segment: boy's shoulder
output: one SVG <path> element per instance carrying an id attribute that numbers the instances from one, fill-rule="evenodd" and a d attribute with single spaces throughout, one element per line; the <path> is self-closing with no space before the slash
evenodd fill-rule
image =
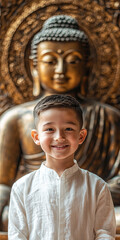
<path id="1" fill-rule="evenodd" d="M 86 182 L 89 187 L 91 186 L 93 188 L 98 188 L 99 190 L 104 187 L 108 187 L 107 183 L 100 177 L 97 175 L 87 170 L 80 168 L 79 169 L 81 178 L 82 176 L 83 182 L 84 183 Z"/>
<path id="2" fill-rule="evenodd" d="M 13 184 L 12 189 L 19 193 L 19 194 L 22 193 L 24 194 L 24 192 L 28 194 L 32 191 L 34 190 L 35 191 L 38 187 L 40 185 L 38 185 L 40 173 L 40 169 L 39 169 L 37 170 L 36 170 L 32 172 L 27 174 L 19 179 Z"/>
<path id="3" fill-rule="evenodd" d="M 94 173 L 89 171 L 89 170 L 84 169 L 79 167 L 80 173 L 84 176 L 94 179 L 98 181 L 102 181 L 104 183 L 106 182 L 100 177 Z"/>
<path id="4" fill-rule="evenodd" d="M 89 198 L 89 200 L 91 196 L 91 201 L 96 199 L 96 204 L 99 198 L 107 196 L 107 197 L 110 196 L 110 191 L 107 183 L 101 178 L 97 175 L 87 170 L 86 170 L 79 168 L 80 173 L 79 176 L 79 188 L 80 186 L 82 190 L 88 194 Z"/>

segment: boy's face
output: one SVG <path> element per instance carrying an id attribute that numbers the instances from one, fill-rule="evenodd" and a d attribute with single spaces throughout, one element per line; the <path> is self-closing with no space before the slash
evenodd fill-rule
<path id="1" fill-rule="evenodd" d="M 40 113 L 40 116 L 38 124 L 37 133 L 34 129 L 32 132 L 32 136 L 36 144 L 41 145 L 41 146 L 43 150 L 46 154 L 46 160 L 49 161 L 55 159 L 58 161 L 64 160 L 65 161 L 73 160 L 75 151 L 77 150 L 79 144 L 82 144 L 85 138 L 87 133 L 85 129 L 80 129 L 80 124 L 77 118 L 77 116 L 73 109 L 57 108 L 51 108 Z"/>
<path id="2" fill-rule="evenodd" d="M 79 86 L 80 83 L 82 79 L 85 74 L 85 70 L 86 70 L 84 53 L 83 49 L 80 44 L 80 42 L 53 42 L 48 41 L 44 42 L 41 42 L 38 46 L 38 51 L 37 49 L 38 54 L 37 57 L 38 59 L 36 71 L 37 72 L 40 83 L 43 88 L 44 89 L 51 92 L 62 93 L 67 92 L 74 89 Z"/>

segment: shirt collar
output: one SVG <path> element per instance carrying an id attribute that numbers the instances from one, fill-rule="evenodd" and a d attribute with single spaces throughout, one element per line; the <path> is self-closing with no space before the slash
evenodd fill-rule
<path id="1" fill-rule="evenodd" d="M 43 162 L 40 168 L 40 178 L 44 181 L 46 182 L 47 180 L 50 181 L 58 179 L 59 180 L 69 179 L 71 177 L 78 171 L 79 167 L 76 160 L 74 160 L 74 165 L 71 167 L 67 169 L 65 169 L 61 176 L 58 175 L 56 171 L 52 169 L 45 166 L 45 162 Z"/>

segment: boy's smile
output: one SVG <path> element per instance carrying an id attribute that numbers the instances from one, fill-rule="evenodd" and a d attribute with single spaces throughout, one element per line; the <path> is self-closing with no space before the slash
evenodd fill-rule
<path id="1" fill-rule="evenodd" d="M 70 165 L 73 164 L 74 154 L 77 149 L 79 144 L 81 144 L 84 140 L 86 136 L 86 130 L 84 129 L 80 129 L 80 124 L 76 114 L 74 110 L 67 108 L 51 108 L 40 113 L 40 115 L 37 129 L 38 133 L 34 130 L 34 134 L 33 132 L 32 136 L 34 139 L 35 143 L 41 145 L 41 146 L 43 150 L 46 154 L 46 164 L 52 168 L 51 164 L 56 161 L 60 164 L 62 163 Z"/>

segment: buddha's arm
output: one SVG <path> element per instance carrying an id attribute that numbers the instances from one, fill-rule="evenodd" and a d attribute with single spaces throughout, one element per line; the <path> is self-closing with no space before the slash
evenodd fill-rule
<path id="1" fill-rule="evenodd" d="M 116 206 L 120 206 L 120 173 L 119 171 L 118 175 L 111 179 L 107 182 L 108 184 L 109 190 L 110 188 L 111 193 L 114 203 Z M 120 162 L 120 159 L 119 160 Z"/>
<path id="2" fill-rule="evenodd" d="M 81 147 L 81 153 L 85 153 L 81 156 L 82 167 L 91 171 L 97 174 L 101 177 L 106 181 L 111 178 L 118 174 L 119 168 L 120 152 L 119 154 L 120 148 L 120 115 L 119 111 L 118 111 L 112 107 L 108 107 L 110 106 L 95 104 L 97 105 L 92 105 L 88 106 L 86 111 L 85 112 L 85 116 L 84 127 L 88 130 L 88 134 L 85 142 Z"/>
<path id="3" fill-rule="evenodd" d="M 112 194 L 113 200 L 115 205 L 120 205 L 120 112 L 116 109 L 110 106 L 103 104 L 98 104 L 94 105 L 89 105 L 85 110 L 85 122 L 84 120 L 85 127 L 88 131 L 86 142 L 82 145 L 80 150 L 82 154 L 79 163 L 80 167 L 81 167 L 95 173 L 101 177 L 106 181 L 108 181 L 108 185 L 110 190 Z M 79 159 L 79 153 L 78 151 L 76 159 Z"/>
<path id="4" fill-rule="evenodd" d="M 18 166 L 20 157 L 20 151 L 19 134 L 19 130 L 17 124 L 17 120 L 15 116 L 13 115 L 12 117 L 12 112 L 9 111 L 3 115 L 0 120 L 0 214 L 2 210 L 6 203 L 9 198 L 10 189 L 15 179 Z"/>

